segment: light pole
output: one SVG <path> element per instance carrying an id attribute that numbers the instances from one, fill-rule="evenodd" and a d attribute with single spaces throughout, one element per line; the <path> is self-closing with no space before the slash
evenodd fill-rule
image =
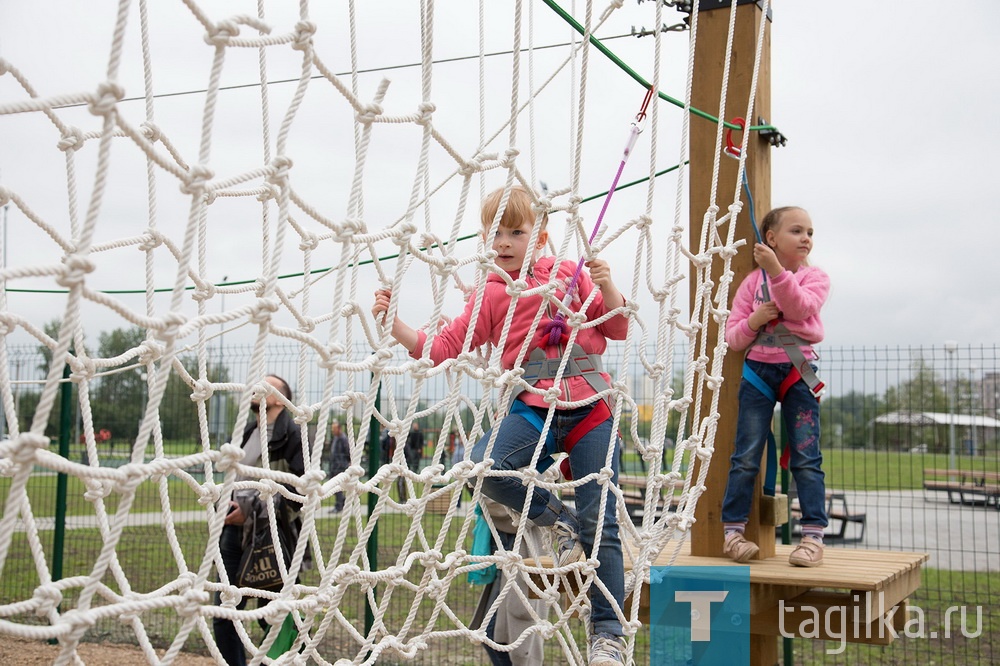
<path id="1" fill-rule="evenodd" d="M 227 395 L 222 393 L 218 396 L 217 405 L 217 446 L 221 446 L 225 437 L 225 408 Z M 219 351 L 219 357 L 218 380 L 221 380 L 224 366 L 224 322 L 220 322 Z M 225 294 L 223 291 L 220 295 L 220 311 L 223 315 L 225 311 Z M 228 280 L 228 276 L 224 275 L 222 279 L 222 287 Z"/>
<path id="2" fill-rule="evenodd" d="M 956 379 L 954 390 L 947 390 L 949 416 L 949 470 L 956 470 L 955 429 L 955 417 L 954 392 L 957 391 L 957 381 Z M 944 346 L 949 362 L 954 369 L 955 361 L 954 357 L 958 346 L 956 341 L 945 341 Z M 945 385 L 947 389 L 948 377 L 951 376 L 946 367 L 946 378 Z"/>

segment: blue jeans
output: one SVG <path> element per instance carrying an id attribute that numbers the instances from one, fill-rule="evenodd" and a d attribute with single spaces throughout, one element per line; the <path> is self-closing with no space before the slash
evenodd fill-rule
<path id="1" fill-rule="evenodd" d="M 499 471 L 515 471 L 528 466 L 539 443 L 539 432 L 528 420 L 517 414 L 508 414 L 501 422 L 494 447 L 490 455 L 494 462 L 493 469 Z M 596 576 L 607 588 L 620 609 L 624 603 L 624 567 L 614 495 L 609 490 L 605 505 L 605 517 L 597 559 L 599 563 Z M 587 433 L 573 446 L 569 457 L 573 478 L 578 479 L 598 471 L 604 466 L 612 433 L 612 419 L 609 418 Z M 592 556 L 602 489 L 595 479 L 575 489 L 576 512 L 580 527 L 579 540 L 588 559 Z M 515 476 L 488 476 L 483 478 L 483 494 L 517 511 L 522 510 L 528 488 Z M 623 636 L 622 627 L 612 604 L 595 585 L 590 590 L 592 632 Z M 551 526 L 562 508 L 561 502 L 545 489 L 535 487 L 527 516 L 538 526 Z M 590 413 L 592 405 L 570 410 L 557 410 L 550 426 L 560 451 L 568 433 Z M 492 431 L 488 431 L 473 447 L 470 458 L 476 464 L 486 459 L 486 450 Z M 611 458 L 614 484 L 618 484 L 620 440 L 614 435 L 615 450 Z M 545 420 L 547 409 L 532 407 Z"/>
<path id="2" fill-rule="evenodd" d="M 826 527 L 828 523 L 825 502 L 825 482 L 819 443 L 820 435 L 819 400 L 811 394 L 805 382 L 800 380 L 789 388 L 782 403 L 781 411 L 788 433 L 790 453 L 790 471 L 796 482 L 802 515 L 801 524 Z M 770 432 L 775 403 L 743 378 L 739 391 L 739 408 L 735 443 L 721 516 L 724 523 L 745 523 L 748 519 L 755 483 L 767 437 Z M 777 394 L 779 387 L 792 368 L 790 363 L 775 364 L 746 360 L 749 367 Z"/>

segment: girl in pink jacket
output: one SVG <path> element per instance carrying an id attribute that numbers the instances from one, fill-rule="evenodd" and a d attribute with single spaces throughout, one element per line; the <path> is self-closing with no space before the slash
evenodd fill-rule
<path id="1" fill-rule="evenodd" d="M 551 347 L 546 329 L 558 312 L 554 302 L 547 302 L 539 325 L 531 327 L 545 296 L 519 296 L 512 315 L 504 272 L 512 280 L 524 279 L 527 290 L 557 281 L 556 301 L 561 301 L 572 281 L 577 263 L 567 260 L 556 266 L 553 257 L 537 257 L 547 242 L 547 214 L 541 213 L 538 234 L 532 239 L 536 218 L 533 196 L 523 188 L 512 188 L 492 245 L 496 272 L 488 274 L 469 349 L 499 342 L 508 316 L 512 320 L 500 361 L 505 369 L 513 369 L 525 340 L 530 340 L 523 378 L 539 392 L 524 390 L 514 399 L 510 413 L 499 422 L 495 444 L 489 454 L 494 472 L 512 472 L 529 466 L 538 447 L 548 445 L 539 458 L 560 451 L 568 452 L 571 477 L 578 480 L 602 470 L 610 447 L 615 447 L 611 457 L 612 483 L 618 484 L 620 440 L 612 430 L 613 417 L 604 398 L 579 407 L 557 406 L 549 430 L 549 442 L 540 443 L 540 431 L 550 409 L 543 393 L 553 386 L 555 369 L 564 353 L 567 336 Z M 623 630 L 616 611 L 624 604 L 624 572 L 614 493 L 608 491 L 604 505 L 604 518 L 599 548 L 597 576 L 609 592 L 606 596 L 595 584 L 590 587 L 590 665 L 623 664 Z M 581 552 L 592 557 L 602 490 L 596 478 L 575 488 L 575 512 L 544 488 L 534 487 L 526 515 L 535 525 L 552 527 L 558 567 L 577 561 Z M 619 313 L 592 327 L 580 328 L 560 383 L 560 403 L 584 401 L 610 386 L 610 377 L 601 369 L 600 356 L 607 348 L 607 339 L 625 339 L 629 320 Z M 590 271 L 578 274 L 569 308 L 577 313 L 595 289 L 599 290 L 585 313 L 589 323 L 625 305 L 625 299 L 613 283 L 609 265 L 596 258 L 586 264 Z M 477 297 L 473 292 L 462 313 L 432 338 L 428 355 L 436 365 L 463 352 Z M 482 481 L 484 495 L 520 513 L 524 508 L 528 489 L 517 476 L 487 474 Z M 392 323 L 391 334 L 416 358 L 422 357 L 428 333 L 413 329 L 397 317 Z M 496 215 L 503 195 L 502 187 L 487 196 L 481 212 L 484 241 Z M 388 310 L 392 293 L 384 289 L 377 291 L 372 312 L 378 322 Z M 492 429 L 473 448 L 469 457 L 476 463 L 485 460 Z"/>
<path id="2" fill-rule="evenodd" d="M 813 226 L 807 211 L 797 207 L 784 207 L 770 211 L 762 221 L 760 232 L 763 243 L 756 243 L 753 251 L 756 264 L 767 274 L 768 291 L 761 271 L 754 271 L 744 279 L 736 293 L 726 325 L 726 342 L 735 352 L 748 348 L 740 389 L 736 438 L 721 516 L 725 531 L 724 554 L 739 562 L 747 562 L 757 554 L 759 546 L 743 538 L 755 482 L 777 399 L 782 401 L 782 415 L 789 431 L 790 470 L 796 482 L 801 510 L 802 540 L 789 559 L 792 565 L 812 567 L 823 563 L 823 532 L 828 522 L 825 506 L 825 482 L 819 443 L 820 433 L 818 389 L 810 387 L 802 377 L 814 376 L 815 366 L 810 362 L 816 358 L 811 345 L 824 339 L 820 312 L 830 288 L 828 274 L 806 262 L 813 245 Z M 802 360 L 795 364 L 789 354 Z"/>

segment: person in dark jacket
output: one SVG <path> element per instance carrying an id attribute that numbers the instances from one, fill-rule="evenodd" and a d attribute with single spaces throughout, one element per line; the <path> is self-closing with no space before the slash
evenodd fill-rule
<path id="1" fill-rule="evenodd" d="M 271 392 L 261 401 L 255 398 L 251 404 L 255 418 L 250 419 L 244 431 L 241 444 L 244 451 L 243 465 L 263 467 L 262 446 L 266 441 L 269 469 L 287 472 L 301 477 L 304 472 L 301 430 L 276 394 Z M 247 519 L 256 494 L 255 490 L 241 490 L 233 494 L 220 538 L 220 553 L 230 584 L 234 584 L 246 540 L 244 526 L 251 524 Z M 244 666 L 246 662 L 245 650 L 232 620 L 215 617 L 213 626 L 216 643 L 228 666 Z M 290 552 L 295 548 L 302 522 L 297 516 L 300 504 L 286 500 L 283 505 L 287 509 L 278 515 L 279 526 L 289 538 L 288 544 Z M 268 375 L 264 380 L 291 403 L 293 395 L 288 383 L 277 375 Z M 258 416 L 263 405 L 266 433 L 260 432 Z M 242 610 L 247 600 L 243 598 L 236 608 Z M 216 594 L 216 603 L 221 605 L 221 594 Z"/>
<path id="2" fill-rule="evenodd" d="M 329 446 L 330 450 L 329 465 L 329 474 L 331 478 L 346 471 L 351 463 L 350 447 L 348 438 L 342 431 L 342 424 L 338 421 L 332 421 Z M 344 509 L 345 497 L 343 491 L 337 491 L 335 495 L 335 512 L 339 513 Z"/>

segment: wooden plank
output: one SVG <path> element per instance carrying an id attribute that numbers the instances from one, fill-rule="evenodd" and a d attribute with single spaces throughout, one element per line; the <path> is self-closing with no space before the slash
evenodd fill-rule
<path id="1" fill-rule="evenodd" d="M 811 639 L 882 645 L 890 644 L 895 640 L 894 630 L 897 634 L 905 626 L 907 615 L 907 598 L 872 613 L 865 595 L 824 591 L 810 591 L 793 599 L 751 616 L 751 632 L 767 636 L 778 635 L 804 637 Z M 883 615 L 891 618 L 883 624 Z"/>

